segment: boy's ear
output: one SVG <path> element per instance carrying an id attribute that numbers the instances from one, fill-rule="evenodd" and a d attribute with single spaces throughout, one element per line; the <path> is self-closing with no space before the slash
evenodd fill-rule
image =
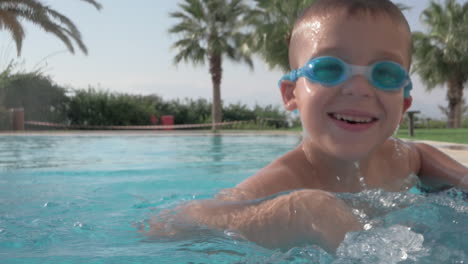
<path id="1" fill-rule="evenodd" d="M 401 117 L 400 124 L 404 121 L 404 116 L 406 111 L 411 107 L 412 103 L 412 98 L 411 96 L 407 98 L 404 98 L 402 113 Z"/>
<path id="2" fill-rule="evenodd" d="M 407 98 L 404 98 L 403 109 L 403 113 L 404 113 L 411 107 L 412 103 L 412 98 L 411 96 Z"/>
<path id="3" fill-rule="evenodd" d="M 295 96 L 294 91 L 296 83 L 287 80 L 283 80 L 280 84 L 280 89 L 283 101 L 284 106 L 286 110 L 291 111 L 295 110 L 297 107 L 296 97 Z"/>

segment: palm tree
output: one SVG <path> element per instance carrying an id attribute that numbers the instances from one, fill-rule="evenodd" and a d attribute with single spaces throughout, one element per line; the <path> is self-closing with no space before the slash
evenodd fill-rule
<path id="1" fill-rule="evenodd" d="M 449 119 L 450 117 L 450 112 L 449 108 L 441 105 L 438 105 L 439 110 Z M 461 106 L 462 119 L 464 118 L 462 117 L 468 114 L 468 106 L 465 102 L 465 99 L 462 99 L 462 108 Z"/>
<path id="2" fill-rule="evenodd" d="M 81 34 L 72 21 L 65 16 L 55 10 L 44 4 L 38 0 L 0 0 L 0 30 L 3 29 L 10 32 L 14 41 L 15 41 L 18 57 L 21 53 L 22 42 L 25 36 L 25 32 L 22 24 L 22 20 L 28 21 L 40 27 L 45 31 L 54 35 L 60 39 L 67 47 L 70 52 L 74 53 L 73 40 L 84 53 L 87 54 L 87 49 L 81 38 Z M 97 9 L 101 9 L 101 5 L 96 0 L 81 0 L 92 5 Z"/>
<path id="3" fill-rule="evenodd" d="M 236 62 L 244 62 L 253 68 L 253 63 L 251 59 L 251 52 L 246 42 L 246 38 L 245 17 L 248 12 L 249 8 L 242 0 L 185 0 L 179 6 L 181 11 L 169 13 L 171 17 L 177 19 L 178 23 L 169 29 L 169 33 L 178 34 L 181 38 L 173 44 L 173 48 L 177 50 L 178 52 L 174 59 L 175 64 L 191 61 L 194 65 L 203 64 L 208 60 L 213 89 L 212 120 L 212 129 L 216 131 L 216 124 L 222 121 L 222 108 L 220 88 L 222 76 L 222 62 L 224 57 Z"/>
<path id="4" fill-rule="evenodd" d="M 429 90 L 439 85 L 447 84 L 448 116 L 448 127 L 453 128 L 459 128 L 461 124 L 463 105 L 463 94 L 464 86 L 468 79 L 468 3 L 460 4 L 453 0 L 446 0 L 444 6 L 432 1 L 427 9 L 425 9 L 421 15 L 421 20 L 429 29 L 428 33 L 417 32 L 413 33 L 413 56 L 414 60 L 413 65 L 413 72 L 418 73 Z"/>
<path id="5" fill-rule="evenodd" d="M 290 36 L 295 22 L 304 9 L 312 4 L 316 0 L 291 0 L 287 1 L 281 0 L 255 0 L 256 6 L 250 14 L 250 21 L 255 29 L 255 34 L 251 35 L 251 40 L 255 48 L 255 52 L 259 53 L 271 70 L 277 68 L 285 72 L 290 71 L 288 56 L 288 48 Z"/>

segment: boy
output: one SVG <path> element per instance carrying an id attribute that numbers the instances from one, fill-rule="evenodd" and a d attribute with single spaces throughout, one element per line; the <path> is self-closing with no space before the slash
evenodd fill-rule
<path id="1" fill-rule="evenodd" d="M 304 138 L 301 144 L 234 188 L 224 192 L 215 199 L 206 201 L 197 201 L 181 206 L 177 211 L 178 220 L 190 221 L 213 228 L 235 230 L 247 239 L 272 248 L 286 248 L 306 243 L 314 243 L 329 251 L 333 251 L 343 239 L 347 232 L 361 229 L 361 225 L 348 206 L 331 193 L 338 192 L 358 192 L 362 190 L 379 188 L 389 191 L 400 191 L 409 189 L 414 183 L 412 175 L 417 174 L 423 183 L 435 187 L 452 185 L 468 188 L 468 169 L 429 145 L 406 143 L 390 138 L 403 118 L 405 112 L 411 104 L 409 72 L 411 53 L 411 33 L 406 20 L 398 8 L 388 0 L 317 0 L 296 22 L 290 40 L 289 58 L 291 67 L 296 70 L 280 79 L 280 90 L 286 110 L 299 110 L 304 131 Z M 175 229 L 167 230 L 161 221 L 152 221 L 149 234 L 158 235 L 174 234 Z"/>

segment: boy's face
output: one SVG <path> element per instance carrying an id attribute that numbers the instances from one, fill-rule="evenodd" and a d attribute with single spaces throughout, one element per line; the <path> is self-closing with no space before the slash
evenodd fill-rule
<path id="1" fill-rule="evenodd" d="M 327 87 L 309 81 L 303 77 L 299 78 L 295 83 L 284 81 L 281 86 L 282 95 L 287 109 L 291 110 L 297 107 L 300 111 L 303 127 L 315 148 L 344 160 L 358 160 L 368 155 L 392 135 L 402 118 L 403 113 L 411 105 L 411 99 L 406 99 L 404 105 L 403 89 L 397 92 L 388 92 L 377 89 L 362 75 L 355 75 L 343 83 L 332 87 Z M 311 30 L 306 27 L 297 35 L 293 47 L 293 64 L 295 68 L 302 67 L 311 57 L 326 56 L 332 56 L 337 57 L 350 64 L 366 66 L 378 61 L 387 60 L 396 62 L 408 69 L 409 44 L 409 35 L 404 26 L 397 24 L 385 16 L 372 17 L 364 14 L 359 17 L 348 17 L 344 12 L 332 16 L 318 18 L 310 24 Z"/>

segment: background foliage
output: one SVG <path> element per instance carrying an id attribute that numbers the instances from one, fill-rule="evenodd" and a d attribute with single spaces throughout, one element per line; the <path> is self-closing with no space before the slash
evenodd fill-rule
<path id="1" fill-rule="evenodd" d="M 64 122 L 67 118 L 67 107 L 70 99 L 66 96 L 66 89 L 55 84 L 47 77 L 35 72 L 29 73 L 19 73 L 11 74 L 7 71 L 0 75 L 0 108 L 6 109 L 17 108 L 24 108 L 25 114 L 25 118 L 29 120 L 56 122 Z"/>
<path id="2" fill-rule="evenodd" d="M 37 121 L 76 125 L 104 126 L 119 125 L 152 125 L 151 118 L 153 116 L 160 120 L 162 115 L 173 115 L 175 124 L 198 124 L 211 122 L 211 103 L 206 99 L 179 99 L 165 100 L 157 95 L 136 95 L 116 93 L 96 89 L 92 87 L 85 89 L 71 89 L 57 85 L 49 78 L 38 72 L 12 74 L 8 70 L 0 74 L 0 129 L 7 129 L 9 109 L 14 108 L 24 108 L 26 121 Z M 223 110 L 224 121 L 251 121 L 248 127 L 256 126 L 266 128 L 280 128 L 288 126 L 288 114 L 278 106 L 267 105 L 250 107 L 240 103 L 227 105 Z"/>
<path id="3" fill-rule="evenodd" d="M 70 97 L 69 107 L 67 112 L 67 116 L 71 124 L 76 125 L 101 125 L 105 126 L 114 125 L 148 125 L 150 122 L 151 115 L 156 113 L 154 105 L 150 100 L 144 100 L 143 96 L 130 95 L 126 94 L 114 94 L 107 91 L 99 91 L 89 87 L 87 90 L 76 90 L 74 95 Z"/>

